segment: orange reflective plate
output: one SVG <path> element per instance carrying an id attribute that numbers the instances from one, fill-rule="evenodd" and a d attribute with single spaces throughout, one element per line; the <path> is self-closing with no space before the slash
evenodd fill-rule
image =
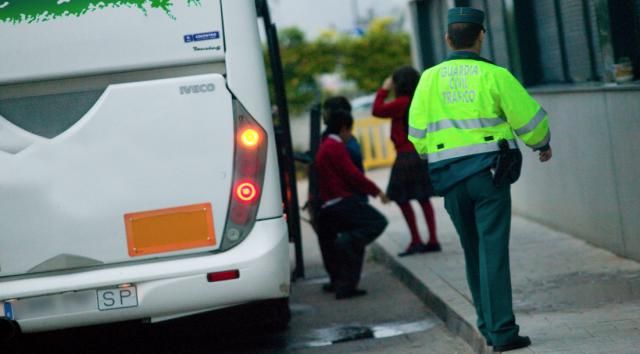
<path id="1" fill-rule="evenodd" d="M 124 214 L 129 255 L 133 257 L 197 248 L 214 246 L 216 243 L 211 203 L 194 205 Z"/>

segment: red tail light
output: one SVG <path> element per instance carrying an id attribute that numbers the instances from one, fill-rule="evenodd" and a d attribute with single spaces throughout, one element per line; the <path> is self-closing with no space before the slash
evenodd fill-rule
<path id="1" fill-rule="evenodd" d="M 257 200 L 259 195 L 258 192 L 258 187 L 252 182 L 240 182 L 235 188 L 235 197 L 242 202 L 246 204 L 251 204 Z"/>
<path id="2" fill-rule="evenodd" d="M 253 227 L 257 213 L 264 176 L 267 148 L 267 136 L 265 131 L 237 100 L 234 100 L 234 113 L 236 118 L 235 125 L 236 137 L 233 181 L 227 221 L 220 250 L 226 250 L 238 244 L 243 240 Z"/>

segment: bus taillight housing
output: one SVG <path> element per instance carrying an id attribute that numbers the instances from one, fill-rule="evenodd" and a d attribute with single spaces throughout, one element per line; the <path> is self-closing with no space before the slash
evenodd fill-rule
<path id="1" fill-rule="evenodd" d="M 266 132 L 259 124 L 247 111 L 240 102 L 233 99 L 235 122 L 234 159 L 232 188 L 230 198 L 229 209 L 222 244 L 220 250 L 227 250 L 242 242 L 254 226 L 259 205 L 264 178 L 268 141 Z"/>

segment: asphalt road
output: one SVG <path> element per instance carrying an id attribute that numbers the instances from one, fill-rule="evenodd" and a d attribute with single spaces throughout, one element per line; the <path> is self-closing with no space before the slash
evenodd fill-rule
<path id="1" fill-rule="evenodd" d="M 295 282 L 291 298 L 292 320 L 286 335 L 289 349 L 282 351 L 272 351 L 268 353 L 300 353 L 304 354 L 327 353 L 414 353 L 418 354 L 439 353 L 474 353 L 463 340 L 452 335 L 441 321 L 407 288 L 383 266 L 369 259 L 365 264 L 360 286 L 368 291 L 367 296 L 346 300 L 337 300 L 330 294 L 324 293 L 320 287 L 327 281 L 326 274 L 322 265 L 316 238 L 308 224 L 303 222 L 302 227 L 306 280 Z M 305 190 L 306 185 L 299 185 L 299 192 Z"/>
<path id="2" fill-rule="evenodd" d="M 422 353 L 472 353 L 471 349 L 460 339 L 453 336 L 439 319 L 426 307 L 384 267 L 373 262 L 367 262 L 360 286 L 368 291 L 368 295 L 360 298 L 336 301 L 330 294 L 323 293 L 320 288 L 325 278 L 316 278 L 296 284 L 292 298 L 293 318 L 287 336 L 288 350 L 284 352 L 309 354 L 316 353 Z M 313 274 L 317 268 L 308 267 L 307 271 Z"/>

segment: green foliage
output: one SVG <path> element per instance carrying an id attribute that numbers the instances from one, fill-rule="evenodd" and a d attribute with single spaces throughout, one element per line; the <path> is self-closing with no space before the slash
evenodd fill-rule
<path id="1" fill-rule="evenodd" d="M 407 33 L 390 32 L 389 28 L 392 23 L 389 19 L 373 20 L 366 35 L 359 38 L 343 38 L 339 43 L 342 52 L 341 61 L 343 74 L 346 79 L 355 81 L 359 89 L 366 92 L 371 92 L 379 88 L 384 79 L 390 75 L 399 66 L 411 64 L 410 47 L 410 39 Z"/>
<path id="2" fill-rule="evenodd" d="M 130 7 L 139 9 L 146 15 L 148 6 L 152 9 L 162 9 L 170 18 L 175 19 L 170 9 L 174 6 L 171 0 L 99 0 L 70 1 L 40 0 L 36 1 L 18 0 L 14 0 L 8 1 L 0 0 L 0 22 L 14 23 L 14 24 L 26 22 L 28 23 L 43 22 L 66 17 L 79 17 L 86 14 L 106 8 Z M 201 6 L 200 0 L 187 0 L 188 6 Z"/>
<path id="3" fill-rule="evenodd" d="M 310 104 L 320 97 L 320 89 L 316 77 L 323 73 L 332 72 L 336 66 L 336 58 L 333 52 L 333 48 L 324 43 L 317 41 L 311 43 L 306 40 L 305 35 L 300 29 L 293 27 L 284 29 L 279 32 L 280 51 L 285 81 L 285 88 L 290 111 L 294 114 L 298 114 L 304 112 Z M 273 85 L 270 85 L 272 97 L 273 99 Z M 268 72 L 269 79 L 271 83 L 271 72 Z M 265 48 L 265 54 L 268 58 L 268 52 Z"/>
<path id="4" fill-rule="evenodd" d="M 280 32 L 279 36 L 285 83 L 289 106 L 292 113 L 297 114 L 304 110 L 310 102 L 314 100 L 315 95 L 318 90 L 318 85 L 313 75 L 314 69 L 312 67 L 313 61 L 308 58 L 309 50 L 309 46 L 303 32 L 296 28 L 288 28 Z"/>
<path id="5" fill-rule="evenodd" d="M 306 111 L 310 104 L 321 99 L 322 93 L 317 79 L 321 74 L 339 73 L 347 80 L 354 81 L 360 91 L 369 92 L 376 90 L 381 84 L 385 77 L 389 76 L 398 66 L 411 64 L 409 34 L 390 31 L 392 23 L 391 19 L 380 19 L 372 21 L 367 32 L 360 37 L 339 34 L 334 31 L 326 31 L 313 41 L 307 41 L 303 32 L 296 27 L 283 29 L 279 33 L 280 49 L 288 101 L 290 110 L 294 115 Z"/>

